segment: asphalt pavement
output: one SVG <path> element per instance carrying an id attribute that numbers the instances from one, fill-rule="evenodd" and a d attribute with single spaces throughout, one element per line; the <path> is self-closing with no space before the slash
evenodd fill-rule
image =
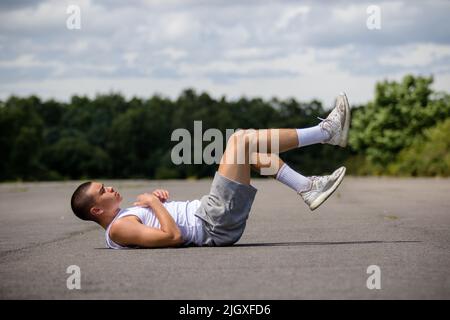
<path id="1" fill-rule="evenodd" d="M 0 184 L 0 299 L 450 299 L 450 179 L 407 179 L 346 177 L 336 193 L 323 205 L 312 213 L 294 192 L 273 180 L 259 179 L 252 182 L 258 191 L 244 235 L 236 245 L 230 247 L 117 250 L 105 249 L 104 230 L 93 223 L 78 220 L 71 212 L 69 204 L 70 196 L 79 182 L 15 183 Z M 124 206 L 130 205 L 138 193 L 164 187 L 170 191 L 173 200 L 196 199 L 208 192 L 212 179 L 195 180 L 146 181 L 142 180 L 105 181 L 106 185 L 114 185 L 124 197 Z M 68 289 L 67 280 L 72 274 L 67 273 L 67 267 L 77 265 L 80 271 L 80 289 Z M 369 276 L 369 284 L 379 283 L 380 288 L 369 289 L 367 285 Z M 372 273 L 374 264 L 379 272 Z"/>

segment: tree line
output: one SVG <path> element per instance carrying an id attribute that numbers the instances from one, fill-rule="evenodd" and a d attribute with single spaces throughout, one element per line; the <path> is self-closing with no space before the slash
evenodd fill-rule
<path id="1" fill-rule="evenodd" d="M 225 96 L 215 100 L 205 92 L 198 93 L 192 89 L 186 89 L 175 99 L 155 95 L 147 99 L 135 98 L 127 100 L 119 93 L 99 95 L 92 99 L 85 96 L 74 95 L 69 102 L 60 102 L 53 99 L 43 100 L 36 96 L 22 97 L 12 96 L 0 102 L 0 147 L 2 151 L 2 160 L 0 164 L 0 181 L 64 180 L 69 179 L 130 179 L 134 178 L 157 179 L 178 179 L 212 177 L 218 165 L 196 164 L 172 164 L 171 151 L 178 141 L 171 141 L 172 132 L 179 128 L 185 128 L 194 136 L 194 121 L 202 121 L 202 129 L 217 128 L 225 135 L 226 129 L 249 128 L 302 128 L 319 124 L 317 117 L 326 117 L 330 110 L 319 101 L 300 102 L 294 99 L 281 99 L 242 98 L 228 101 Z M 450 172 L 449 138 L 450 126 L 450 94 L 443 92 L 434 92 L 431 87 L 434 78 L 407 75 L 400 81 L 383 81 L 376 84 L 374 100 L 364 105 L 352 106 L 352 125 L 350 133 L 350 148 L 343 149 L 333 146 L 319 144 L 283 153 L 282 159 L 305 175 L 315 175 L 330 172 L 338 166 L 346 165 L 351 174 L 448 176 Z M 203 141 L 204 148 L 210 142 Z"/>

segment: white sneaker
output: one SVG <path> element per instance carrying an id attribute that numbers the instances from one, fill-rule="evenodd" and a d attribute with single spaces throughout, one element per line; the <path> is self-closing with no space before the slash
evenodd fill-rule
<path id="1" fill-rule="evenodd" d="M 344 147 L 347 145 L 349 128 L 350 126 L 350 118 L 351 116 L 349 103 L 345 93 L 341 93 L 336 99 L 335 106 L 331 112 L 326 119 L 319 119 L 323 120 L 319 125 L 322 129 L 328 132 L 330 136 L 330 139 L 324 142 L 325 143 L 333 145 L 338 145 Z"/>
<path id="2" fill-rule="evenodd" d="M 312 211 L 313 210 L 320 206 L 337 188 L 343 180 L 346 170 L 347 169 L 343 166 L 335 170 L 331 175 L 323 176 L 316 176 L 308 177 L 312 182 L 310 190 L 302 192 L 299 192 L 299 194 L 303 199 Z"/>

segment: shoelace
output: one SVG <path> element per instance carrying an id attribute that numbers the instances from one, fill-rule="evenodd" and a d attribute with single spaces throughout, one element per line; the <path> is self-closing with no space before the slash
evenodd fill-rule
<path id="1" fill-rule="evenodd" d="M 331 131 L 331 129 L 326 127 L 325 125 L 325 127 L 321 126 L 322 130 L 324 130 L 331 136 L 332 136 Z M 320 120 L 321 120 L 321 123 L 318 125 L 322 125 L 320 124 L 324 123 L 330 122 L 330 120 L 324 119 L 320 117 L 316 117 Z M 327 142 L 329 140 L 328 138 Z"/>
<path id="2" fill-rule="evenodd" d="M 310 177 L 309 177 L 311 181 L 311 187 L 310 191 L 311 191 L 314 184 L 315 182 L 316 184 L 321 182 L 321 178 L 323 177 L 319 176 L 312 176 Z"/>

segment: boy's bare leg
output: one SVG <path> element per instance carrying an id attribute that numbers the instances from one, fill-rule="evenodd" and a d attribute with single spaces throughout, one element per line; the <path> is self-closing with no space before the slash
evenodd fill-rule
<path id="1" fill-rule="evenodd" d="M 218 171 L 221 175 L 227 178 L 240 183 L 248 185 L 250 184 L 250 163 L 249 159 L 248 152 L 245 152 L 246 147 L 245 146 L 245 131 L 240 130 L 234 133 L 229 139 L 223 155 L 221 159 Z M 244 147 L 244 154 L 245 158 L 244 161 L 239 163 L 236 161 L 238 153 L 242 154 Z"/>
<path id="2" fill-rule="evenodd" d="M 294 149 L 299 147 L 299 141 L 298 134 L 296 129 L 261 129 L 257 130 L 251 129 L 246 130 L 241 130 L 246 137 L 249 144 L 250 142 L 250 147 L 257 148 L 251 152 L 272 153 L 281 153 L 289 150 Z"/>
<path id="3" fill-rule="evenodd" d="M 250 184 L 250 168 L 253 167 L 265 175 L 271 175 L 276 175 L 276 179 L 295 190 L 303 199 L 310 209 L 314 210 L 322 204 L 336 189 L 342 181 L 345 174 L 345 167 L 341 167 L 328 176 L 310 177 L 305 177 L 291 169 L 274 153 L 265 154 L 258 152 L 252 152 L 252 139 L 255 139 L 254 134 L 248 134 L 243 131 L 239 131 L 233 134 L 228 143 L 220 164 L 218 172 L 223 176 L 231 180 L 248 185 Z M 286 150 L 290 145 L 281 139 L 279 144 L 284 146 L 282 150 Z M 243 151 L 244 162 L 236 162 Z M 267 171 L 266 165 L 269 165 L 269 174 Z M 268 146 L 265 146 L 271 151 L 275 151 Z M 266 170 L 265 174 L 262 171 Z M 289 136 L 287 136 L 288 143 Z"/>
<path id="4" fill-rule="evenodd" d="M 345 146 L 347 143 L 350 118 L 349 103 L 344 93 L 336 101 L 336 106 L 329 115 L 322 123 L 314 127 L 305 129 L 266 129 L 256 130 L 252 129 L 236 131 L 230 138 L 219 166 L 219 173 L 231 179 L 244 184 L 250 184 L 250 163 L 251 155 L 255 152 L 265 154 L 276 154 L 300 147 L 301 141 L 303 141 L 303 145 L 307 145 L 315 143 L 326 143 L 336 145 Z M 266 175 L 276 174 L 276 166 L 268 171 L 264 170 Z"/>
<path id="5" fill-rule="evenodd" d="M 251 165 L 265 175 L 276 175 L 277 180 L 289 186 L 298 192 L 312 210 L 316 209 L 333 193 L 341 182 L 345 174 L 345 167 L 338 168 L 331 175 L 307 178 L 291 169 L 276 156 L 271 154 L 276 154 L 306 145 L 317 143 L 324 143 L 346 147 L 350 122 L 350 109 L 346 95 L 342 94 L 337 98 L 335 107 L 328 116 L 317 126 L 304 129 L 285 129 L 241 130 L 234 133 L 230 138 L 220 163 L 218 171 L 221 175 L 240 183 L 250 185 L 250 171 Z M 262 155 L 266 155 L 264 165 L 269 164 L 269 168 L 260 165 L 259 161 L 254 161 L 254 152 L 257 160 Z"/>
<path id="6" fill-rule="evenodd" d="M 259 160 L 259 170 L 265 169 L 264 165 L 271 167 L 267 171 L 266 175 L 275 175 L 278 169 L 283 163 L 280 157 L 270 156 L 271 152 L 277 153 L 287 151 L 298 147 L 298 138 L 296 129 L 266 129 L 262 130 L 241 130 L 234 133 L 230 138 L 228 142 L 224 153 L 220 162 L 218 172 L 225 177 L 243 184 L 250 184 L 250 174 L 251 162 L 258 166 Z M 255 161 L 253 154 L 262 150 L 264 160 L 261 159 L 261 155 L 257 156 Z"/>
<path id="7" fill-rule="evenodd" d="M 256 172 L 262 175 L 265 175 L 263 169 L 266 169 L 272 167 L 276 169 L 271 174 L 267 174 L 270 176 L 275 177 L 279 170 L 284 164 L 284 160 L 280 159 L 278 155 L 274 154 L 269 154 L 253 153 L 252 155 L 251 168 Z"/>

